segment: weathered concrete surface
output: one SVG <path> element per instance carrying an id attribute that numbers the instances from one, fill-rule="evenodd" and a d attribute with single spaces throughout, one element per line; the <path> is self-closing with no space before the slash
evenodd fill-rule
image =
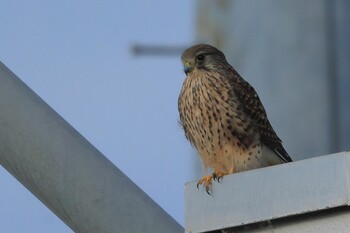
<path id="1" fill-rule="evenodd" d="M 309 213 L 349 205 L 350 187 L 350 152 L 337 153 L 339 154 L 328 155 L 286 164 L 243 172 L 224 177 L 221 184 L 214 182 L 212 189 L 212 195 L 210 196 L 203 190 L 198 190 L 196 186 L 196 182 L 186 183 L 186 222 L 185 226 L 186 232 L 205 232 L 214 230 L 240 226 L 275 219 Z M 346 215 L 349 221 L 350 215 Z"/>

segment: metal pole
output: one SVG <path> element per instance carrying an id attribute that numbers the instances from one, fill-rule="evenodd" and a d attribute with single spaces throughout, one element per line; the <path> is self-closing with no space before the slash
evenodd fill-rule
<path id="1" fill-rule="evenodd" d="M 140 56 L 142 55 L 157 56 L 180 56 L 182 52 L 186 49 L 186 46 L 168 46 L 150 45 L 136 44 L 131 47 L 132 54 Z"/>
<path id="2" fill-rule="evenodd" d="M 71 228 L 75 232 L 107 233 L 116 232 L 141 232 L 145 233 L 164 232 L 184 232 L 183 228 L 104 156 L 52 109 L 38 96 L 0 62 L 0 163 L 6 169 Z"/>

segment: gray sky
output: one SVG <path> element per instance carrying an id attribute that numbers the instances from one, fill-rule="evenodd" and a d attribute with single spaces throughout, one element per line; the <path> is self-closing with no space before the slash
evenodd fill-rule
<path id="1" fill-rule="evenodd" d="M 199 178 L 193 170 L 196 158 L 178 123 L 177 99 L 184 77 L 179 57 L 134 57 L 130 51 L 130 46 L 136 43 L 167 45 L 190 45 L 195 35 L 195 1 L 182 0 L 178 1 L 138 1 L 134 0 L 114 1 L 77 1 L 0 0 L 0 60 L 50 105 L 54 109 L 106 156 L 182 225 L 184 221 L 184 183 Z M 1 231 L 9 233 L 14 232 L 70 232 L 72 231 L 6 171 L 0 166 L 0 219 Z"/>

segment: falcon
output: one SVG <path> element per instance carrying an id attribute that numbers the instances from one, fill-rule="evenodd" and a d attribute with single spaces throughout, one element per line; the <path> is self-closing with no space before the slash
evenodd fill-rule
<path id="1" fill-rule="evenodd" d="M 180 118 L 180 122 L 184 130 L 186 137 L 198 152 L 206 168 L 210 168 L 214 173 L 205 176 L 198 181 L 197 186 L 204 185 L 208 195 L 213 180 L 219 181 L 225 175 L 293 161 L 282 145 L 282 141 L 276 134 L 269 121 L 265 110 L 254 88 L 238 74 L 236 70 L 228 63 L 223 52 L 210 45 L 204 44 L 199 44 L 186 49 L 182 54 L 181 58 L 186 76 L 178 100 L 178 107 Z"/>

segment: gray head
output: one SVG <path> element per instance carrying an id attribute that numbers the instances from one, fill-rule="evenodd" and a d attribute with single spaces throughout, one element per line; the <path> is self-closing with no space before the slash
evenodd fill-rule
<path id="1" fill-rule="evenodd" d="M 186 75 L 195 69 L 211 71 L 218 71 L 223 68 L 229 66 L 226 60 L 225 56 L 221 51 L 214 47 L 210 45 L 204 44 L 199 44 L 186 49 L 181 56 L 181 60 L 183 64 Z"/>

